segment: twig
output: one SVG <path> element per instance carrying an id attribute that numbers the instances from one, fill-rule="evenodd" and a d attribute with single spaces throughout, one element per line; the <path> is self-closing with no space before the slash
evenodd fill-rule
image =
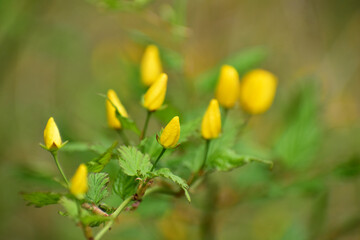
<path id="1" fill-rule="evenodd" d="M 98 215 L 102 216 L 107 217 L 110 215 L 100 209 L 99 207 L 94 204 L 83 203 L 82 206 L 82 207 L 91 211 L 95 214 Z"/>
<path id="2" fill-rule="evenodd" d="M 95 240 L 100 240 L 105 233 L 110 229 L 113 224 L 115 220 L 118 216 L 124 209 L 128 204 L 132 199 L 133 201 L 133 196 L 129 196 L 131 197 L 126 198 L 115 211 L 115 212 L 110 215 L 110 220 L 97 234 L 94 239 Z"/>

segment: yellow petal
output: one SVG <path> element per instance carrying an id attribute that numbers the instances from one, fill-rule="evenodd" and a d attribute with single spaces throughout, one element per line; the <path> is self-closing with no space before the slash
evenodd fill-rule
<path id="1" fill-rule="evenodd" d="M 59 148 L 62 144 L 62 142 L 58 128 L 53 118 L 54 117 L 50 117 L 45 128 L 44 133 L 44 142 L 46 147 L 50 150 L 55 150 Z"/>
<path id="2" fill-rule="evenodd" d="M 159 109 L 162 105 L 164 101 L 166 93 L 167 87 L 167 81 L 168 77 L 166 73 L 162 73 L 158 78 L 155 83 L 153 83 L 145 94 L 144 97 L 144 104 L 143 102 L 144 107 L 148 109 L 150 111 L 155 111 Z"/>
<path id="3" fill-rule="evenodd" d="M 216 98 L 219 102 L 219 104 L 226 108 L 231 108 L 234 106 L 238 99 L 239 95 L 240 84 L 239 77 L 238 73 L 234 67 L 228 65 L 224 65 L 221 69 L 218 84 L 216 88 L 215 95 Z"/>
<path id="4" fill-rule="evenodd" d="M 180 137 L 180 126 L 179 117 L 177 116 L 175 116 L 166 126 L 163 131 L 160 137 L 159 143 L 165 148 L 172 148 L 176 147 Z"/>
<path id="5" fill-rule="evenodd" d="M 141 74 L 141 78 L 144 85 L 149 86 L 154 83 L 162 72 L 162 66 L 159 54 L 159 51 L 156 45 L 148 45 L 146 49 L 142 58 L 140 68 Z"/>
<path id="6" fill-rule="evenodd" d="M 86 193 L 88 190 L 88 182 L 87 178 L 88 172 L 87 168 L 85 164 L 81 164 L 76 171 L 70 182 L 70 192 L 74 195 L 79 198 L 83 198 Z"/>
<path id="7" fill-rule="evenodd" d="M 114 106 L 112 105 L 114 104 L 122 116 L 127 118 L 128 116 L 127 112 L 123 105 L 121 103 L 115 91 L 111 89 L 107 91 L 107 96 L 109 100 L 106 101 L 106 107 L 108 124 L 110 128 L 119 129 L 121 129 L 121 124 L 119 120 L 117 119 L 116 114 L 116 110 Z"/>
<path id="8" fill-rule="evenodd" d="M 216 99 L 212 99 L 203 117 L 202 122 L 201 129 L 202 137 L 207 140 L 216 138 L 220 135 L 221 131 L 221 116 L 218 102 Z"/>
<path id="9" fill-rule="evenodd" d="M 256 69 L 248 73 L 243 77 L 240 92 L 240 102 L 243 109 L 247 112 L 251 114 L 260 114 L 264 112 L 270 108 L 274 99 L 276 91 L 277 85 L 277 78 L 271 73 L 265 70 L 260 69 Z"/>

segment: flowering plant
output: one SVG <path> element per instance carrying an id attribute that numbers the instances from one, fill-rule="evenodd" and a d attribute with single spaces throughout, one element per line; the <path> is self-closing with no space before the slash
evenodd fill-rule
<path id="1" fill-rule="evenodd" d="M 196 194 L 199 186 L 204 186 L 210 188 L 211 182 L 209 178 L 214 171 L 229 171 L 254 161 L 267 164 L 272 168 L 272 162 L 237 153 L 231 143 L 237 141 L 239 135 L 251 116 L 262 113 L 269 109 L 275 96 L 277 81 L 276 77 L 268 71 L 257 69 L 246 74 L 241 82 L 236 67 L 225 65 L 221 68 L 218 83 L 214 91 L 215 98 L 210 100 L 207 109 L 204 109 L 202 119 L 197 118 L 185 121 L 178 116 L 173 116 L 166 126 L 156 135 L 148 136 L 147 131 L 149 123 L 154 112 L 163 110 L 168 84 L 171 88 L 171 81 L 166 74 L 162 72 L 162 66 L 157 47 L 153 45 L 147 47 L 140 67 L 143 86 L 148 87 L 143 97 L 142 105 L 147 113 L 142 131 L 131 118 L 114 90 L 109 90 L 105 97 L 108 126 L 119 134 L 122 139 L 122 145 L 116 141 L 98 157 L 80 165 L 69 182 L 62 168 L 57 155 L 65 145 L 62 141 L 58 127 L 52 117 L 48 121 L 44 131 L 44 143 L 42 147 L 51 153 L 62 177 L 59 181 L 64 188 L 62 192 L 36 192 L 23 194 L 26 201 L 30 204 L 40 207 L 52 204 L 60 204 L 65 211 L 59 213 L 75 221 L 83 230 L 85 238 L 99 240 L 110 230 L 118 216 L 124 211 L 134 211 L 149 194 L 167 194 L 176 198 L 185 197 L 187 201 L 191 203 L 191 195 Z M 237 106 L 242 107 L 245 117 L 227 128 L 227 117 L 230 110 L 237 111 Z M 120 197 L 123 201 L 116 207 L 110 207 L 103 202 L 113 195 Z M 115 175 L 108 174 L 107 166 L 112 160 L 119 169 Z M 137 141 L 129 140 L 126 134 L 130 131 L 139 136 Z M 167 160 L 173 155 L 177 156 L 176 163 Z M 180 171 L 186 166 L 188 172 Z M 66 146 L 72 146 L 70 141 Z"/>

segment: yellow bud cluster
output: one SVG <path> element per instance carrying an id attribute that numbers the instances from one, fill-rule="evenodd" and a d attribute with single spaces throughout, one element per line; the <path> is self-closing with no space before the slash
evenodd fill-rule
<path id="1" fill-rule="evenodd" d="M 243 77 L 240 86 L 239 76 L 235 68 L 225 64 L 221 69 L 217 86 L 215 92 L 215 96 L 221 106 L 227 109 L 233 108 L 237 101 L 240 100 L 240 104 L 243 110 L 248 113 L 254 115 L 263 113 L 268 110 L 271 106 L 275 96 L 277 84 L 277 78 L 271 73 L 265 70 L 260 69 L 256 69 L 249 72 Z"/>

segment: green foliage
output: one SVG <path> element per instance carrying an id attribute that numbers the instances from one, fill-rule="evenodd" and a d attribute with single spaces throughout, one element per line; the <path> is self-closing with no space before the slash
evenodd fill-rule
<path id="1" fill-rule="evenodd" d="M 62 151 L 71 152 L 83 152 L 91 150 L 91 146 L 87 143 L 81 142 L 70 142 L 63 147 L 65 148 L 62 148 Z"/>
<path id="2" fill-rule="evenodd" d="M 147 177 L 150 171 L 152 166 L 149 155 L 141 153 L 136 147 L 130 146 L 131 147 L 124 146 L 122 146 L 118 149 L 120 153 L 119 163 L 121 168 L 123 169 L 124 173 L 130 176 L 137 176 L 141 178 Z"/>
<path id="3" fill-rule="evenodd" d="M 85 225 L 89 225 L 91 227 L 95 227 L 100 225 L 101 224 L 110 220 L 110 217 L 109 217 L 98 215 L 88 213 L 80 218 L 81 222 Z"/>
<path id="4" fill-rule="evenodd" d="M 98 204 L 105 198 L 109 195 L 107 188 L 108 182 L 109 184 L 109 179 L 108 174 L 104 173 L 91 173 L 88 177 L 88 181 L 89 189 L 86 195 L 87 200 L 92 202 L 96 204 Z"/>
<path id="5" fill-rule="evenodd" d="M 77 221 L 81 221 L 81 223 L 85 225 L 89 225 L 90 227 L 94 227 L 100 225 L 100 224 L 110 220 L 110 218 L 105 216 L 97 215 L 94 214 L 80 207 L 80 202 L 77 202 L 78 200 L 65 197 L 61 197 L 60 201 L 59 202 L 63 207 L 65 210 L 65 212 L 60 212 L 61 215 L 70 217 L 72 219 L 77 222 Z"/>
<path id="6" fill-rule="evenodd" d="M 112 156 L 112 153 L 115 147 L 116 147 L 118 143 L 116 140 L 103 154 L 96 158 L 86 163 L 86 165 L 88 169 L 89 172 L 98 172 L 102 171 L 104 167 L 108 164 Z"/>
<path id="7" fill-rule="evenodd" d="M 113 187 L 114 192 L 118 195 L 123 199 L 125 199 L 130 196 L 136 193 L 137 188 L 138 184 L 138 181 L 136 181 L 136 177 L 134 176 L 129 176 L 125 174 L 124 173 L 124 172 L 120 170 L 117 175 L 114 182 Z"/>
<path id="8" fill-rule="evenodd" d="M 154 158 L 158 156 L 162 150 L 162 146 L 158 143 L 156 138 L 156 134 L 142 140 L 139 145 L 139 149 L 140 149 L 142 153 L 147 154 L 152 158 Z"/>
<path id="9" fill-rule="evenodd" d="M 196 118 L 196 119 L 189 121 L 185 123 L 181 123 L 180 138 L 178 143 L 180 144 L 190 140 L 188 139 L 196 135 L 200 135 L 198 131 L 200 126 L 201 120 L 201 118 Z"/>
<path id="10" fill-rule="evenodd" d="M 200 145 L 202 146 L 195 146 L 197 145 L 190 146 L 188 147 L 186 152 L 178 162 L 180 162 L 188 169 L 192 172 L 196 172 L 200 169 L 202 162 L 204 158 L 205 144 Z"/>
<path id="11" fill-rule="evenodd" d="M 251 162 L 258 162 L 269 165 L 271 169 L 273 167 L 273 163 L 270 161 L 263 160 L 253 157 L 249 156 L 245 156 L 237 154 L 236 152 L 230 149 L 223 149 L 225 150 L 218 151 L 211 156 L 208 160 L 209 162 L 208 164 L 210 167 L 219 171 L 229 171 L 242 166 Z"/>
<path id="12" fill-rule="evenodd" d="M 53 204 L 57 204 L 59 202 L 61 195 L 61 194 L 49 192 L 34 192 L 32 193 L 22 193 L 22 195 L 25 201 L 27 201 L 27 205 L 33 205 L 38 208 L 49 205 Z"/>
<path id="13" fill-rule="evenodd" d="M 360 157 L 358 156 L 354 156 L 348 160 L 344 162 L 339 164 L 334 170 L 334 174 L 339 177 L 346 179 L 348 179 L 359 176 L 360 174 Z"/>
<path id="14" fill-rule="evenodd" d="M 299 91 L 287 107 L 285 114 L 286 119 L 285 128 L 278 137 L 275 144 L 275 151 L 287 167 L 296 168 L 303 168 L 308 166 L 314 158 L 320 146 L 321 134 L 321 127 L 318 122 L 319 115 L 318 98 L 318 89 L 317 85 L 309 81 L 309 84 L 299 87 Z"/>
<path id="15" fill-rule="evenodd" d="M 116 116 L 119 121 L 120 121 L 122 128 L 123 129 L 127 129 L 132 131 L 138 135 L 142 134 L 141 133 L 141 132 L 136 125 L 136 124 L 132 119 L 124 117 L 120 114 L 117 108 L 116 109 Z"/>
<path id="16" fill-rule="evenodd" d="M 64 213 L 60 213 L 63 215 L 68 216 L 74 220 L 77 220 L 78 218 L 79 210 L 79 206 L 76 202 L 75 200 L 68 198 L 64 196 L 62 197 L 61 197 L 59 202 L 61 206 L 62 205 L 66 212 Z"/>
<path id="17" fill-rule="evenodd" d="M 170 169 L 166 168 L 162 168 L 152 173 L 152 177 L 162 177 L 166 179 L 168 179 L 172 181 L 178 185 L 184 190 L 185 194 L 186 197 L 189 202 L 191 202 L 191 199 L 189 194 L 187 190 L 189 189 L 189 187 L 184 179 L 172 173 Z"/>

